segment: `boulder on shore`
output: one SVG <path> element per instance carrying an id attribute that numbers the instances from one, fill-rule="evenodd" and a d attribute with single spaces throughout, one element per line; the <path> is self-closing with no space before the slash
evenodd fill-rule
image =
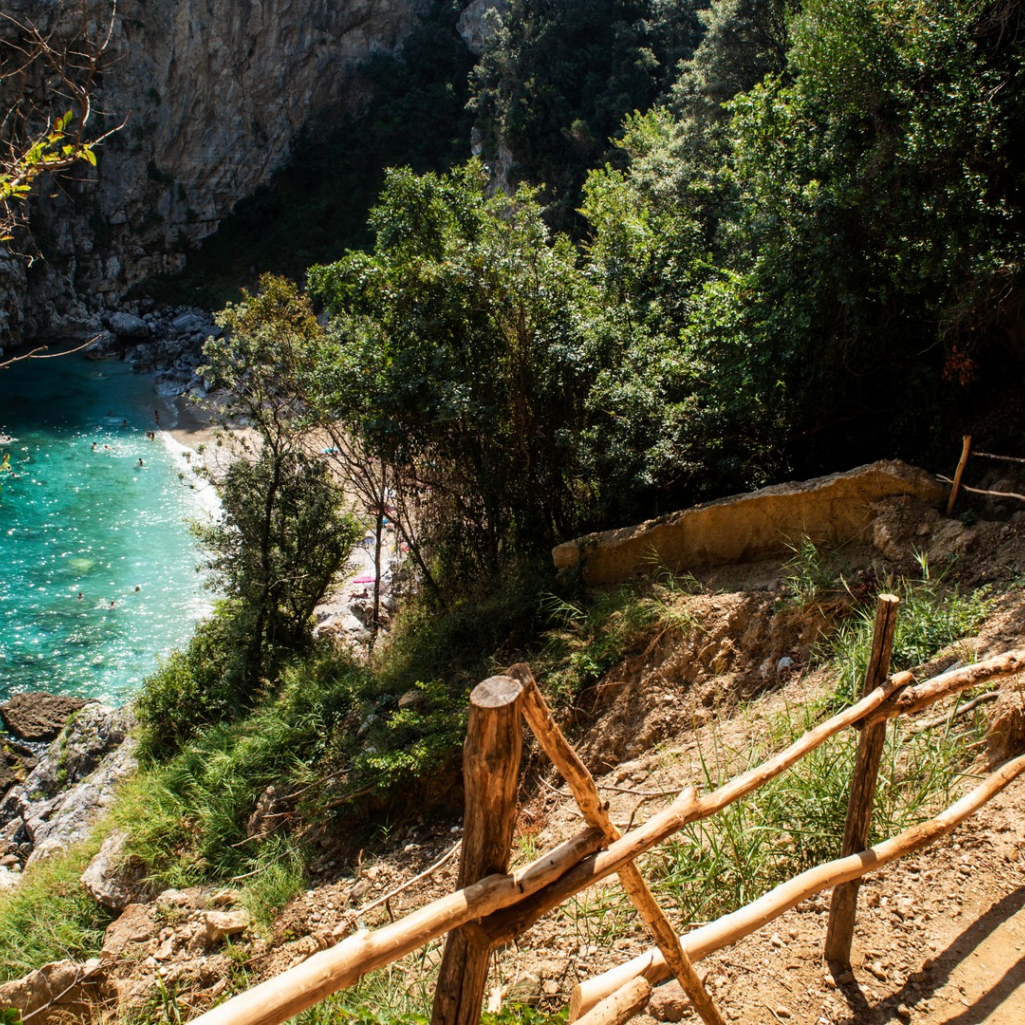
<path id="1" fill-rule="evenodd" d="M 84 699 L 63 695 L 53 695 L 43 692 L 28 692 L 14 695 L 11 699 L 0 705 L 0 718 L 8 732 L 18 739 L 28 741 L 52 741 L 57 737 L 71 716 L 87 704 Z"/>

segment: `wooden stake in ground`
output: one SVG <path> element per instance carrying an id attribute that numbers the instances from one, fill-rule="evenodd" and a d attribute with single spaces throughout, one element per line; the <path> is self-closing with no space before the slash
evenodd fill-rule
<path id="1" fill-rule="evenodd" d="M 463 751 L 465 798 L 463 847 L 457 886 L 461 889 L 489 875 L 507 873 L 516 815 L 517 786 L 522 742 L 520 714 L 523 689 L 519 682 L 504 675 L 487 679 L 473 690 L 467 736 Z M 432 1025 L 478 1025 L 481 1014 L 491 947 L 477 939 L 472 930 L 457 929 L 448 936 L 433 1004 Z"/>
<path id="2" fill-rule="evenodd" d="M 963 473 L 970 453 L 972 437 L 966 434 L 963 438 L 963 447 L 961 456 L 958 463 L 946 509 L 946 514 L 949 518 L 952 514 L 961 484 Z"/>
<path id="3" fill-rule="evenodd" d="M 567 782 L 588 824 L 601 829 L 609 843 L 620 839 L 622 833 L 612 822 L 590 773 L 555 722 L 528 665 L 518 664 L 507 670 L 508 674 L 523 685 L 523 714 L 542 747 Z M 648 927 L 664 957 L 703 1021 L 708 1025 L 726 1025 L 681 945 L 675 930 L 648 887 L 635 863 L 631 861 L 618 870 L 621 883 Z"/>
<path id="4" fill-rule="evenodd" d="M 859 742 L 850 793 L 841 856 L 846 857 L 867 848 L 875 789 L 885 738 L 885 722 L 863 727 Z M 832 895 L 825 947 L 825 959 L 849 966 L 860 879 L 835 887 Z M 888 676 L 899 598 L 893 595 L 881 595 L 878 599 L 871 654 L 863 689 L 863 697 L 883 684 Z"/>

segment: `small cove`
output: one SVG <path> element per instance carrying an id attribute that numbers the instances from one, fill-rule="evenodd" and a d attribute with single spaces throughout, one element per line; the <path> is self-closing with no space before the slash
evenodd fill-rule
<path id="1" fill-rule="evenodd" d="M 181 447 L 157 427 L 157 414 L 167 423 L 168 408 L 153 392 L 152 375 L 138 375 L 114 360 L 97 363 L 75 356 L 20 363 L 0 373 L 0 433 L 13 439 L 0 445 L 0 460 L 8 454 L 10 469 L 0 475 L 0 701 L 18 691 L 44 690 L 123 704 L 157 665 L 157 658 L 186 643 L 197 620 L 211 608 L 211 596 L 197 567 L 201 558 L 188 523 L 211 515 L 210 491 L 189 488 L 189 467 Z"/>

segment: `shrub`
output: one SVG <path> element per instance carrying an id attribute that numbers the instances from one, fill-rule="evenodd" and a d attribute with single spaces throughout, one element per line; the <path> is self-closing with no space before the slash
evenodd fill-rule
<path id="1" fill-rule="evenodd" d="M 176 754 L 183 745 L 203 729 L 226 719 L 232 710 L 231 694 L 225 682 L 234 653 L 230 638 L 231 616 L 223 604 L 213 618 L 199 624 L 184 651 L 174 651 L 161 662 L 157 671 L 145 679 L 134 705 L 140 725 L 140 756 L 145 760 L 164 760 Z"/>

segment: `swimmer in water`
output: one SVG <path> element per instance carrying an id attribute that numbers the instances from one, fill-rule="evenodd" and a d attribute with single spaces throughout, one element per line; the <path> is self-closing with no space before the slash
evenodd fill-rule
<path id="1" fill-rule="evenodd" d="M 77 600 L 81 602 L 84 598 L 84 593 L 80 591 L 77 596 Z"/>
<path id="2" fill-rule="evenodd" d="M 138 464 L 138 468 L 140 468 L 144 467 L 144 462 L 142 458 L 140 457 Z"/>
<path id="3" fill-rule="evenodd" d="M 91 446 L 91 451 L 95 452 L 96 450 L 97 452 L 97 446 L 98 448 L 97 442 L 94 441 Z"/>

